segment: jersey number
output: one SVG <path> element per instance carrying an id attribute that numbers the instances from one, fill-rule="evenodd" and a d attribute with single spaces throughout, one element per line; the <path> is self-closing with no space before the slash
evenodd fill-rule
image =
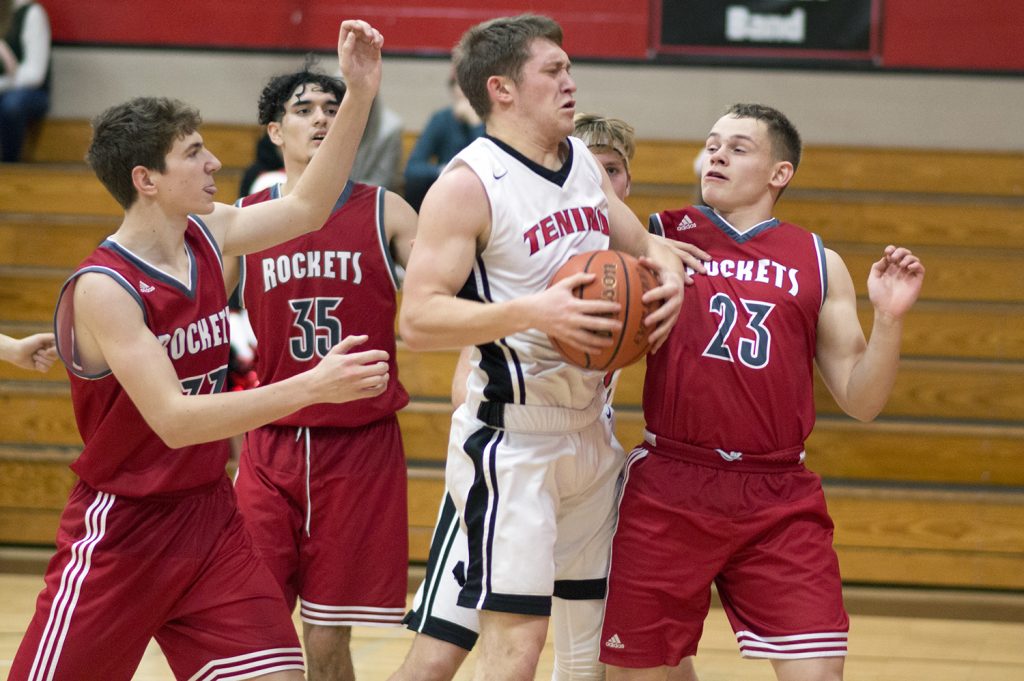
<path id="1" fill-rule="evenodd" d="M 300 331 L 300 336 L 289 339 L 290 351 L 293 358 L 300 361 L 308 361 L 315 356 L 324 357 L 342 338 L 342 328 L 340 320 L 331 314 L 341 304 L 342 298 L 309 298 L 289 300 L 289 304 L 295 315 L 294 324 Z"/>
<path id="2" fill-rule="evenodd" d="M 739 361 L 744 365 L 756 369 L 764 368 L 769 363 L 770 353 L 771 335 L 764 323 L 775 306 L 770 303 L 741 299 L 740 302 L 749 315 L 746 327 L 753 332 L 754 338 L 741 337 L 738 344 Z M 726 343 L 735 326 L 737 318 L 737 305 L 727 294 L 719 292 L 710 299 L 709 311 L 721 317 L 717 331 L 703 352 L 704 356 L 731 362 L 735 361 L 732 352 Z"/>
<path id="3" fill-rule="evenodd" d="M 180 382 L 183 393 L 187 395 L 196 395 L 203 394 L 203 389 L 208 381 L 212 388 L 206 394 L 214 394 L 222 392 L 225 386 L 227 377 L 228 367 L 225 365 L 207 374 L 181 379 Z"/>

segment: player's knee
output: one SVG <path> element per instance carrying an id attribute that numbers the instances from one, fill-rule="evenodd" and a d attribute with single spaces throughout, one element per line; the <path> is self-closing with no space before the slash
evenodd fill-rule
<path id="1" fill-rule="evenodd" d="M 451 681 L 467 656 L 469 651 L 451 643 L 425 635 L 417 634 L 406 658 L 400 668 L 387 681 Z"/>
<path id="2" fill-rule="evenodd" d="M 523 615 L 490 611 L 480 611 L 479 664 L 489 670 L 490 677 L 498 681 L 532 681 L 535 675 L 537 663 L 545 643 L 548 621 L 547 617 Z"/>
<path id="3" fill-rule="evenodd" d="M 845 658 L 841 657 L 826 657 L 824 658 L 811 658 L 792 660 L 773 659 L 772 663 L 777 677 L 780 681 L 842 681 Z"/>
<path id="4" fill-rule="evenodd" d="M 552 681 L 604 681 L 605 677 L 605 672 L 604 665 L 600 663 L 595 659 L 587 662 L 573 661 L 566 663 L 560 660 L 556 657 L 552 677 Z"/>
<path id="5" fill-rule="evenodd" d="M 349 649 L 351 636 L 351 627 L 320 626 L 305 624 L 304 629 L 304 636 L 307 652 L 311 666 L 319 666 L 323 664 L 335 665 L 346 660 L 350 657 Z"/>

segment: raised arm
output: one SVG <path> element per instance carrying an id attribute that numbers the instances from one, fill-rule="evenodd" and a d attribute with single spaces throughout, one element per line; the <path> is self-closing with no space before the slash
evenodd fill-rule
<path id="1" fill-rule="evenodd" d="M 849 272 L 840 256 L 832 250 L 825 250 L 829 290 L 819 317 L 816 356 L 817 365 L 827 386 L 838 404 L 849 415 L 862 421 L 870 421 L 880 413 L 889 397 L 897 374 L 904 317 L 919 295 L 925 271 L 918 258 L 907 249 L 890 245 L 886 247 L 882 258 L 872 265 L 868 280 L 869 297 L 874 308 L 874 318 L 870 338 L 866 342 L 857 316 L 855 291 Z"/>
<path id="2" fill-rule="evenodd" d="M 185 395 L 166 351 L 144 322 L 141 308 L 115 280 L 98 272 L 80 275 L 74 291 L 75 325 L 75 343 L 90 374 L 109 367 L 150 426 L 169 447 L 179 447 L 229 437 L 270 422 L 308 405 L 320 402 L 342 402 L 379 395 L 388 384 L 387 353 L 381 351 L 347 352 L 366 340 L 366 336 L 351 336 L 343 340 L 314 368 L 291 378 L 251 390 L 203 395 Z"/>
<path id="3" fill-rule="evenodd" d="M 552 288 L 512 300 L 486 304 L 457 298 L 456 294 L 466 282 L 479 249 L 486 243 L 490 222 L 489 204 L 483 188 L 475 174 L 467 166 L 461 165 L 442 175 L 427 194 L 420 213 L 415 246 L 410 257 L 399 320 L 400 333 L 407 344 L 415 350 L 454 348 L 484 343 L 532 328 L 560 338 L 580 349 L 594 351 L 610 346 L 611 340 L 586 331 L 611 331 L 619 322 L 596 316 L 617 310 L 617 303 L 579 300 L 572 295 L 572 288 L 593 280 L 594 275 L 579 274 L 568 277 Z"/>
<path id="4" fill-rule="evenodd" d="M 372 102 L 380 86 L 382 37 L 372 26 L 360 20 L 347 20 L 342 22 L 339 34 L 338 52 L 341 69 L 347 88 L 336 118 L 320 147 L 292 191 L 280 199 L 242 208 L 217 203 L 213 213 L 205 218 L 226 256 L 243 254 L 260 250 L 321 227 L 348 179 Z"/>
<path id="5" fill-rule="evenodd" d="M 413 241 L 416 237 L 418 216 L 415 210 L 400 196 L 393 192 L 387 191 L 385 195 L 384 204 L 384 228 L 386 237 L 390 246 L 392 256 L 398 264 L 404 268 L 408 266 Z"/>

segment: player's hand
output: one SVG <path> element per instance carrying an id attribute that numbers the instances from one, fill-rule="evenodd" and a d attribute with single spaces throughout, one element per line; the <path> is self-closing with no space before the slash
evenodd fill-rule
<path id="1" fill-rule="evenodd" d="M 919 258 L 906 248 L 889 245 L 884 250 L 883 257 L 872 265 L 868 278 L 868 287 L 869 299 L 878 312 L 896 319 L 901 319 L 917 300 L 923 283 L 925 269 Z"/>
<path id="2" fill-rule="evenodd" d="M 54 337 L 53 333 L 42 333 L 28 336 L 21 339 L 11 339 L 7 358 L 10 362 L 23 369 L 45 372 L 49 370 L 57 359 Z"/>
<path id="3" fill-rule="evenodd" d="M 652 234 L 652 238 L 672 251 L 681 261 L 684 267 L 683 281 L 687 285 L 693 285 L 692 273 L 707 274 L 703 263 L 711 259 L 709 254 L 692 244 L 671 239 Z"/>
<path id="4" fill-rule="evenodd" d="M 593 281 L 597 274 L 580 272 L 564 278 L 544 291 L 524 298 L 531 318 L 529 325 L 573 348 L 587 353 L 596 353 L 613 345 L 610 333 L 621 329 L 621 322 L 607 316 L 616 314 L 621 307 L 619 303 L 601 300 L 581 300 L 572 292 L 577 288 Z"/>
<path id="5" fill-rule="evenodd" d="M 383 393 L 388 385 L 389 377 L 388 353 L 382 350 L 368 350 L 353 353 L 352 349 L 368 341 L 367 335 L 345 337 L 329 351 L 313 371 L 315 380 L 313 390 L 317 391 L 323 398 L 315 401 L 337 403 L 377 396 Z"/>
<path id="6" fill-rule="evenodd" d="M 382 65 L 381 50 L 383 43 L 383 36 L 367 22 L 360 20 L 344 20 L 341 25 L 339 33 L 338 54 L 341 73 L 348 89 L 375 97 L 380 85 Z"/>
<path id="7" fill-rule="evenodd" d="M 675 271 L 665 269 L 653 259 L 646 257 L 640 257 L 640 263 L 655 272 L 661 285 L 643 294 L 643 301 L 648 304 L 661 301 L 659 307 L 645 318 L 644 323 L 653 329 L 649 335 L 651 346 L 650 353 L 655 353 L 665 341 L 675 325 L 681 310 L 684 283 Z"/>

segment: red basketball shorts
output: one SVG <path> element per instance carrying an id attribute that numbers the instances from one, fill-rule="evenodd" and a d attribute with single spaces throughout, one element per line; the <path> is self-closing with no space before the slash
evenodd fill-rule
<path id="1" fill-rule="evenodd" d="M 283 589 L 287 602 L 293 607 L 297 598 L 301 601 L 301 620 L 320 626 L 388 626 L 401 624 L 405 608 L 408 566 L 407 473 L 397 418 L 392 416 L 358 428 L 309 428 L 266 426 L 246 434 L 235 484 L 240 507 L 260 552 Z"/>
<path id="2" fill-rule="evenodd" d="M 216 487 L 173 498 L 131 499 L 98 492 L 80 481 L 72 491 L 58 530 L 57 550 L 48 567 L 36 611 L 14 661 L 10 680 L 130 680 L 151 638 L 156 638 L 176 678 L 210 681 L 223 678 L 244 679 L 286 669 L 303 670 L 303 657 L 290 615 L 274 579 L 256 553 L 237 508 L 230 483 L 225 477 Z"/>
<path id="3" fill-rule="evenodd" d="M 710 604 L 711 586 L 714 582 L 744 657 L 795 658 L 845 655 L 849 620 L 843 607 L 837 557 L 832 546 L 833 525 L 826 508 L 819 477 L 796 460 L 788 465 L 765 466 L 743 461 L 728 462 L 711 450 L 714 459 L 680 458 L 668 449 L 645 445 L 630 453 L 613 546 L 606 611 L 601 638 L 601 660 L 614 666 L 638 668 L 675 665 L 685 656 L 695 654 Z"/>

